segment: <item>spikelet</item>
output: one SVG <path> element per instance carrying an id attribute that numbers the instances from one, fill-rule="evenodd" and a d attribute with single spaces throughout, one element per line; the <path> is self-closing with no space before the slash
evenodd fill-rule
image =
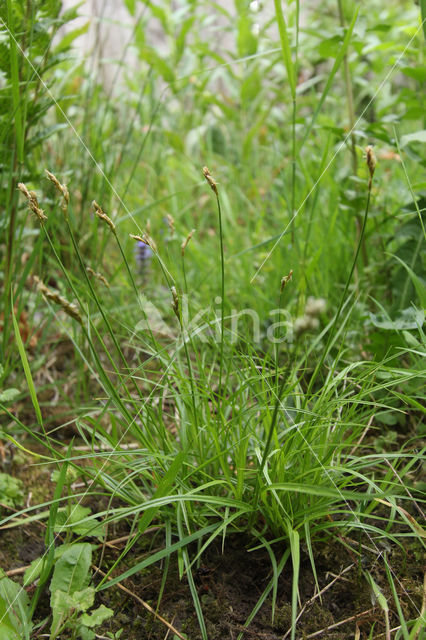
<path id="1" fill-rule="evenodd" d="M 365 148 L 366 156 L 366 161 L 370 176 L 369 180 L 368 189 L 371 190 L 373 176 L 375 171 L 376 165 L 376 158 L 374 152 L 373 147 L 369 145 Z"/>
<path id="2" fill-rule="evenodd" d="M 39 221 L 42 225 L 47 220 L 47 216 L 45 215 L 43 211 L 40 207 L 38 202 L 36 193 L 33 191 L 29 191 L 24 183 L 19 183 L 18 188 L 24 195 L 27 199 L 29 208 L 37 217 Z"/>
<path id="3" fill-rule="evenodd" d="M 218 196 L 218 193 L 217 184 L 211 175 L 209 169 L 205 166 L 204 166 L 202 171 L 205 178 L 208 183 L 215 194 Z"/>
<path id="4" fill-rule="evenodd" d="M 173 297 L 172 305 L 171 305 L 174 312 L 180 323 L 180 317 L 179 300 L 177 292 L 175 287 L 173 285 L 171 288 L 172 297 Z"/>
<path id="5" fill-rule="evenodd" d="M 366 154 L 366 158 L 367 164 L 370 174 L 371 177 L 373 177 L 375 170 L 376 164 L 376 160 L 373 148 L 372 146 L 367 146 L 365 150 Z"/>
<path id="6" fill-rule="evenodd" d="M 282 292 L 285 286 L 291 281 L 293 273 L 293 270 L 290 270 L 288 275 L 287 276 L 283 276 L 281 280 L 281 286 L 280 288 L 281 292 Z"/>
<path id="7" fill-rule="evenodd" d="M 107 280 L 103 275 L 98 272 L 96 272 L 90 267 L 86 267 L 87 272 L 91 275 L 99 280 L 108 288 L 110 288 L 110 286 Z"/>
<path id="8" fill-rule="evenodd" d="M 66 185 L 59 182 L 59 181 L 54 174 L 47 170 L 46 169 L 47 178 L 53 183 L 57 190 L 62 194 L 62 200 L 61 207 L 64 213 L 66 213 L 68 208 L 69 200 L 69 193 L 68 189 Z"/>
<path id="9" fill-rule="evenodd" d="M 99 218 L 105 221 L 114 233 L 115 233 L 115 226 L 113 222 L 109 217 L 108 215 L 104 213 L 104 212 L 100 206 L 96 201 L 92 201 L 92 206 L 94 207 L 95 213 Z"/>
<path id="10" fill-rule="evenodd" d="M 183 242 L 181 246 L 181 251 L 182 257 L 184 256 L 186 248 L 188 244 L 195 232 L 195 229 L 192 229 L 188 234 L 186 238 Z"/>
<path id="11" fill-rule="evenodd" d="M 173 236 L 175 231 L 174 222 L 175 222 L 173 216 L 172 216 L 169 214 L 167 214 L 166 219 L 170 230 L 171 236 Z"/>
<path id="12" fill-rule="evenodd" d="M 131 238 L 138 241 L 143 243 L 151 248 L 153 252 L 157 252 L 157 248 L 155 243 L 153 239 L 147 233 L 143 233 L 143 235 L 131 234 L 129 234 Z"/>
<path id="13" fill-rule="evenodd" d="M 61 306 L 65 313 L 82 324 L 82 320 L 80 312 L 78 308 L 75 304 L 71 303 L 62 296 L 56 291 L 49 288 L 36 276 L 34 276 L 34 279 L 37 284 L 38 289 L 47 299 L 51 300 L 60 306 Z"/>

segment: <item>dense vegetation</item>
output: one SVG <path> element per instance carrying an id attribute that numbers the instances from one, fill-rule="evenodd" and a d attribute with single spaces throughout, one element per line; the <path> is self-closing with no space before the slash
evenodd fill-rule
<path id="1" fill-rule="evenodd" d="M 288 637 L 352 637 L 421 638 L 425 613 L 421 566 L 423 544 L 424 450 L 425 166 L 425 2 L 332 0 L 301 7 L 299 1 L 275 2 L 269 22 L 260 3 L 237 0 L 225 8 L 213 2 L 126 0 L 128 39 L 122 60 L 110 60 L 99 36 L 90 55 L 82 55 L 80 36 L 103 23 L 102 15 L 75 23 L 81 8 L 63 11 L 59 0 L 7 0 L 0 5 L 1 314 L 0 319 L 0 565 L 0 639 L 162 637 L 168 632 L 189 640 L 225 637 Z M 249 612 L 225 633 L 210 617 L 216 603 L 201 575 L 220 558 L 244 558 L 235 570 L 243 575 L 251 556 L 268 571 L 260 578 Z M 354 599 L 352 618 L 333 635 L 326 628 L 346 616 L 318 617 L 318 627 L 304 627 L 308 579 L 313 601 L 330 580 L 323 563 L 338 574 L 349 557 L 357 590 L 373 600 L 364 623 Z M 187 584 L 194 626 L 167 606 L 167 589 L 180 580 Z M 124 591 L 137 602 L 139 631 L 117 614 Z M 154 597 L 137 596 L 137 581 L 146 576 L 143 589 L 157 576 Z M 35 541 L 25 563 L 17 551 L 28 534 Z M 154 24 L 160 44 L 150 37 Z"/>

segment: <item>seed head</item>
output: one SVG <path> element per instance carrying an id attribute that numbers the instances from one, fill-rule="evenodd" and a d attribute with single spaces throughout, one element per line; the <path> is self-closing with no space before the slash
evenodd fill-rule
<path id="1" fill-rule="evenodd" d="M 206 166 L 204 167 L 203 168 L 203 174 L 206 180 L 217 197 L 218 195 L 217 184 L 211 175 L 209 170 Z"/>
<path id="2" fill-rule="evenodd" d="M 195 232 L 195 229 L 192 229 L 188 234 L 186 238 L 183 242 L 181 246 L 181 252 L 182 256 L 184 256 L 186 248 L 188 244 Z"/>
<path id="3" fill-rule="evenodd" d="M 96 272 L 90 267 L 86 267 L 87 272 L 91 275 L 99 280 L 108 288 L 110 288 L 110 286 L 107 280 L 103 275 L 98 272 Z"/>
<path id="4" fill-rule="evenodd" d="M 115 226 L 113 222 L 109 217 L 107 214 L 105 214 L 99 204 L 95 201 L 93 201 L 92 205 L 93 205 L 95 212 L 96 215 L 101 219 L 105 221 L 114 233 L 115 233 Z"/>
<path id="5" fill-rule="evenodd" d="M 157 248 L 155 243 L 151 237 L 146 233 L 141 234 L 143 235 L 129 234 L 131 238 L 150 247 L 153 252 L 157 252 Z"/>
<path id="6" fill-rule="evenodd" d="M 29 191 L 24 183 L 19 183 L 18 188 L 24 195 L 27 199 L 29 208 L 37 217 L 40 223 L 43 224 L 47 220 L 47 216 L 45 215 L 43 211 L 40 207 L 38 202 L 36 193 L 33 191 Z"/>
<path id="7" fill-rule="evenodd" d="M 375 171 L 376 165 L 376 158 L 373 149 L 373 147 L 369 145 L 365 148 L 366 156 L 366 160 L 370 175 L 368 188 L 371 190 L 373 176 Z"/>
<path id="8" fill-rule="evenodd" d="M 178 295 L 175 287 L 173 286 L 172 285 L 171 290 L 173 300 L 171 305 L 174 312 L 180 323 L 181 318 L 180 320 L 179 300 Z"/>
<path id="9" fill-rule="evenodd" d="M 65 184 L 61 184 L 54 174 L 47 170 L 45 170 L 48 178 L 55 186 L 58 191 L 62 194 L 62 200 L 61 207 L 65 214 L 66 210 L 67 212 L 69 201 L 69 192 L 67 187 Z"/>
<path id="10" fill-rule="evenodd" d="M 78 308 L 75 304 L 71 303 L 62 296 L 56 291 L 49 288 L 36 276 L 34 276 L 34 279 L 37 284 L 38 289 L 46 298 L 51 300 L 57 304 L 62 307 L 65 313 L 77 321 L 82 325 L 82 320 L 80 312 Z"/>
<path id="11" fill-rule="evenodd" d="M 169 214 L 167 214 L 166 219 L 168 225 L 171 233 L 171 236 L 173 236 L 175 230 L 174 223 L 174 217 Z"/>
<path id="12" fill-rule="evenodd" d="M 292 278 L 293 272 L 293 270 L 290 270 L 288 275 L 281 278 L 281 292 L 282 292 L 285 286 L 289 283 Z"/>

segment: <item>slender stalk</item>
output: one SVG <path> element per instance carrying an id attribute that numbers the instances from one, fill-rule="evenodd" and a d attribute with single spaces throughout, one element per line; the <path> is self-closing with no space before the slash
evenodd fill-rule
<path id="1" fill-rule="evenodd" d="M 194 380 L 192 367 L 184 328 L 182 321 L 182 317 L 180 313 L 180 320 L 181 332 L 184 348 L 188 369 L 189 378 L 191 390 L 192 405 L 194 421 L 197 433 L 198 435 L 198 421 L 196 405 Z"/>
<path id="2" fill-rule="evenodd" d="M 132 273 L 130 268 L 125 254 L 118 236 L 116 230 L 112 228 L 112 231 L 120 252 L 133 289 L 145 320 L 148 331 L 154 346 L 157 347 L 157 344 L 153 334 L 151 328 L 148 318 L 144 309 L 140 301 L 139 293 Z"/>
<path id="3" fill-rule="evenodd" d="M 344 75 L 345 87 L 347 102 L 349 122 L 350 131 L 351 147 L 352 167 L 354 175 L 357 175 L 358 169 L 358 160 L 356 152 L 356 140 L 354 132 L 355 118 L 355 114 L 353 90 L 350 70 L 348 58 L 347 54 L 345 53 L 343 61 Z M 343 10 L 342 0 L 337 0 L 340 25 L 343 31 L 346 27 Z"/>
<path id="4" fill-rule="evenodd" d="M 345 53 L 343 60 L 344 78 L 348 112 L 350 134 L 352 170 L 354 176 L 358 175 L 358 159 L 356 149 L 356 137 L 354 132 L 356 120 L 355 113 L 353 88 L 349 63 L 347 53 Z M 342 0 L 337 0 L 340 25 L 343 31 L 346 27 L 343 9 Z M 356 213 L 355 219 L 358 241 L 360 237 L 362 226 L 362 218 L 358 211 Z M 364 266 L 367 266 L 368 262 L 368 256 L 366 250 L 365 242 L 362 242 L 361 249 Z"/>
<path id="5" fill-rule="evenodd" d="M 221 331 L 220 354 L 219 381 L 219 397 L 222 397 L 222 387 L 223 365 L 224 341 L 224 314 L 225 292 L 225 277 L 224 254 L 223 237 L 222 216 L 219 195 L 216 193 L 219 223 L 220 244 L 221 260 Z"/>
<path id="6" fill-rule="evenodd" d="M 261 485 L 261 480 L 263 472 L 270 449 L 272 440 L 275 430 L 279 407 L 280 407 L 282 397 L 287 379 L 287 376 L 283 375 L 278 392 L 276 396 L 273 414 L 266 441 L 262 457 L 260 466 L 257 473 L 255 491 L 253 501 L 253 508 L 249 522 L 249 529 L 251 529 L 253 525 L 255 517 L 257 513 L 260 493 Z"/>
<path id="7" fill-rule="evenodd" d="M 327 342 L 323 350 L 322 355 L 312 375 L 304 399 L 308 398 L 318 374 L 327 356 L 333 339 L 335 335 L 338 323 L 347 294 L 351 280 L 355 270 L 364 239 L 370 204 L 372 184 L 373 177 L 375 169 L 375 161 L 371 147 L 366 147 L 367 159 L 367 163 L 370 175 L 367 191 L 367 196 L 365 210 L 356 250 L 349 275 L 348 275 L 345 286 L 333 324 L 329 332 Z"/>
<path id="8" fill-rule="evenodd" d="M 291 239 L 293 247 L 295 243 L 295 229 L 294 218 L 296 207 L 295 208 L 296 196 L 296 179 L 297 157 L 296 121 L 297 113 L 297 99 L 296 90 L 294 90 L 292 98 L 292 185 L 291 208 L 292 221 L 291 224 Z M 294 75 L 295 83 L 297 83 L 298 67 L 298 53 L 299 31 L 299 15 L 300 11 L 299 0 L 296 0 L 296 41 L 295 50 Z"/>
<path id="9" fill-rule="evenodd" d="M 125 368 L 127 368 L 128 364 L 110 323 L 95 291 L 84 264 L 82 257 L 69 221 L 68 216 L 66 216 L 66 222 L 73 246 L 79 262 L 81 270 L 92 297 L 100 313 L 119 356 Z M 142 393 L 132 376 L 131 379 L 132 383 L 135 390 L 142 399 Z"/>
<path id="10" fill-rule="evenodd" d="M 224 314 L 225 292 L 225 267 L 224 254 L 223 233 L 222 216 L 220 200 L 216 182 L 211 175 L 208 167 L 203 167 L 203 174 L 216 197 L 218 212 L 220 244 L 221 262 L 221 331 L 219 373 L 219 397 L 221 397 L 222 393 L 223 362 L 224 344 Z"/>

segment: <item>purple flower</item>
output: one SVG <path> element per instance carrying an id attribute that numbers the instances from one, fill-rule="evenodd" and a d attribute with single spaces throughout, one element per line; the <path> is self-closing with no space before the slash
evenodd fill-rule
<path id="1" fill-rule="evenodd" d="M 153 253 L 152 249 L 148 245 L 141 241 L 137 241 L 134 250 L 135 254 L 135 258 L 141 272 L 144 272 L 149 265 L 152 258 Z"/>

